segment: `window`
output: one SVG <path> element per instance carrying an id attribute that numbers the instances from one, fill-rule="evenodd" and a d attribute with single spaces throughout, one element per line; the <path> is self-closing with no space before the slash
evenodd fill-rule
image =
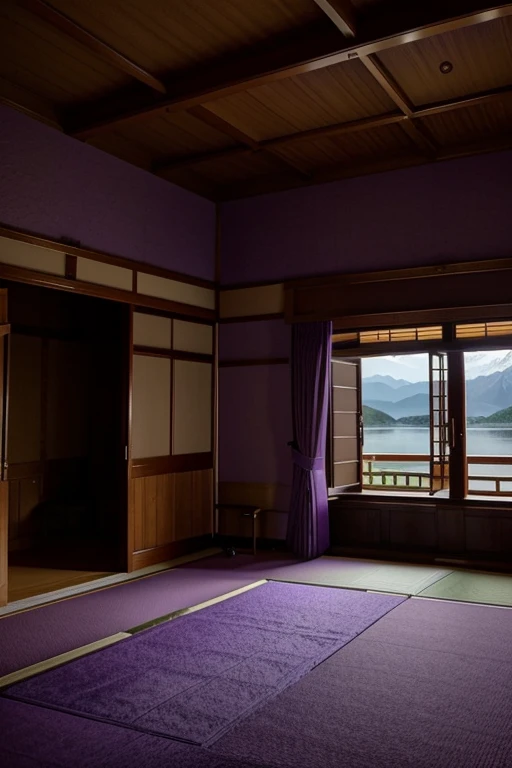
<path id="1" fill-rule="evenodd" d="M 447 323 L 428 326 L 334 333 L 333 340 L 332 385 L 330 436 L 331 474 L 329 487 L 336 492 L 410 492 L 442 495 L 460 499 L 466 496 L 512 496 L 512 320 L 464 324 Z"/>

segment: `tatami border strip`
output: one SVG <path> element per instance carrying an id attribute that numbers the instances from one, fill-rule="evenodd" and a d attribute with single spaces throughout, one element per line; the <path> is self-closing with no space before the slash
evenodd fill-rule
<path id="1" fill-rule="evenodd" d="M 173 620 L 182 616 L 184 616 L 224 601 L 267 583 L 267 578 L 244 586 L 232 591 L 190 607 L 179 609 L 171 613 L 132 628 L 127 631 L 130 636 L 142 631 Z"/>
<path id="2" fill-rule="evenodd" d="M 483 602 L 479 602 L 472 600 L 458 600 L 450 598 L 437 597 L 418 594 L 418 595 L 410 596 L 414 599 L 427 600 L 442 603 L 453 603 L 466 606 L 471 605 L 483 607 L 501 608 L 509 610 L 512 610 L 512 605 L 506 605 L 495 603 Z"/>
<path id="3" fill-rule="evenodd" d="M 124 631 L 108 637 L 56 656 L 8 674 L 0 678 L 0 689 L 4 688 L 18 682 L 61 665 L 78 658 L 109 646 L 132 636 Z"/>

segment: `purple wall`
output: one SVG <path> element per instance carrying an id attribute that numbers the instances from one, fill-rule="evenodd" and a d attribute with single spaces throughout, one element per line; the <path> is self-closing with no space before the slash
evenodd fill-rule
<path id="1" fill-rule="evenodd" d="M 222 210 L 222 275 L 224 284 L 283 279 L 312 274 L 370 271 L 460 261 L 512 256 L 512 228 L 510 224 L 510 206 L 512 199 L 512 152 L 503 152 L 401 170 L 252 198 L 225 204 Z"/>
<path id="2" fill-rule="evenodd" d="M 280 320 L 263 320 L 261 321 L 221 324 L 219 334 L 219 359 L 223 360 L 279 358 L 289 356 L 291 345 L 291 327 Z"/>
<path id="3" fill-rule="evenodd" d="M 13 110 L 0 106 L 0 224 L 56 239 L 67 237 L 80 241 L 83 246 L 207 279 L 214 278 L 215 220 L 214 204 L 105 153 L 62 134 Z"/>
<path id="4" fill-rule="evenodd" d="M 231 482 L 291 484 L 291 468 L 290 451 L 286 443 L 291 440 L 290 375 L 288 365 L 262 365 L 221 368 L 219 374 L 219 418 L 221 426 L 219 433 L 219 480 Z"/>
<path id="5" fill-rule="evenodd" d="M 220 368 L 219 374 L 219 481 L 229 482 L 278 484 L 276 506 L 280 510 L 287 511 L 288 507 L 292 468 L 288 443 L 292 438 L 289 365 L 284 364 L 263 365 Z M 219 328 L 219 355 L 221 360 L 252 359 L 263 359 L 271 357 L 288 357 L 290 353 L 290 328 L 279 320 L 221 324 Z M 281 521 L 281 528 L 286 529 L 286 523 Z"/>

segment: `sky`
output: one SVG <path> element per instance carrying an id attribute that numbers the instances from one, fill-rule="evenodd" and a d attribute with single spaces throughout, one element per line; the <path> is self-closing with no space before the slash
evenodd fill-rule
<path id="1" fill-rule="evenodd" d="M 391 376 L 396 379 L 403 379 L 410 382 L 428 381 L 428 354 L 422 354 L 409 355 L 385 356 L 362 359 L 362 375 L 365 379 L 377 374 Z M 512 350 L 490 350 L 482 352 L 465 353 L 466 379 L 473 379 L 481 375 L 488 375 L 512 366 Z"/>

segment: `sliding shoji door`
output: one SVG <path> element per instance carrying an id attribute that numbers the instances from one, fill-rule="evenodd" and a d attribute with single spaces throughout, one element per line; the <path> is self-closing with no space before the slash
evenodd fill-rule
<path id="1" fill-rule="evenodd" d="M 212 534 L 213 506 L 213 458 L 214 336 L 211 324 L 134 311 L 132 325 L 132 375 L 131 420 L 129 453 L 130 485 L 128 558 L 131 570 L 177 556 L 198 546 Z"/>

